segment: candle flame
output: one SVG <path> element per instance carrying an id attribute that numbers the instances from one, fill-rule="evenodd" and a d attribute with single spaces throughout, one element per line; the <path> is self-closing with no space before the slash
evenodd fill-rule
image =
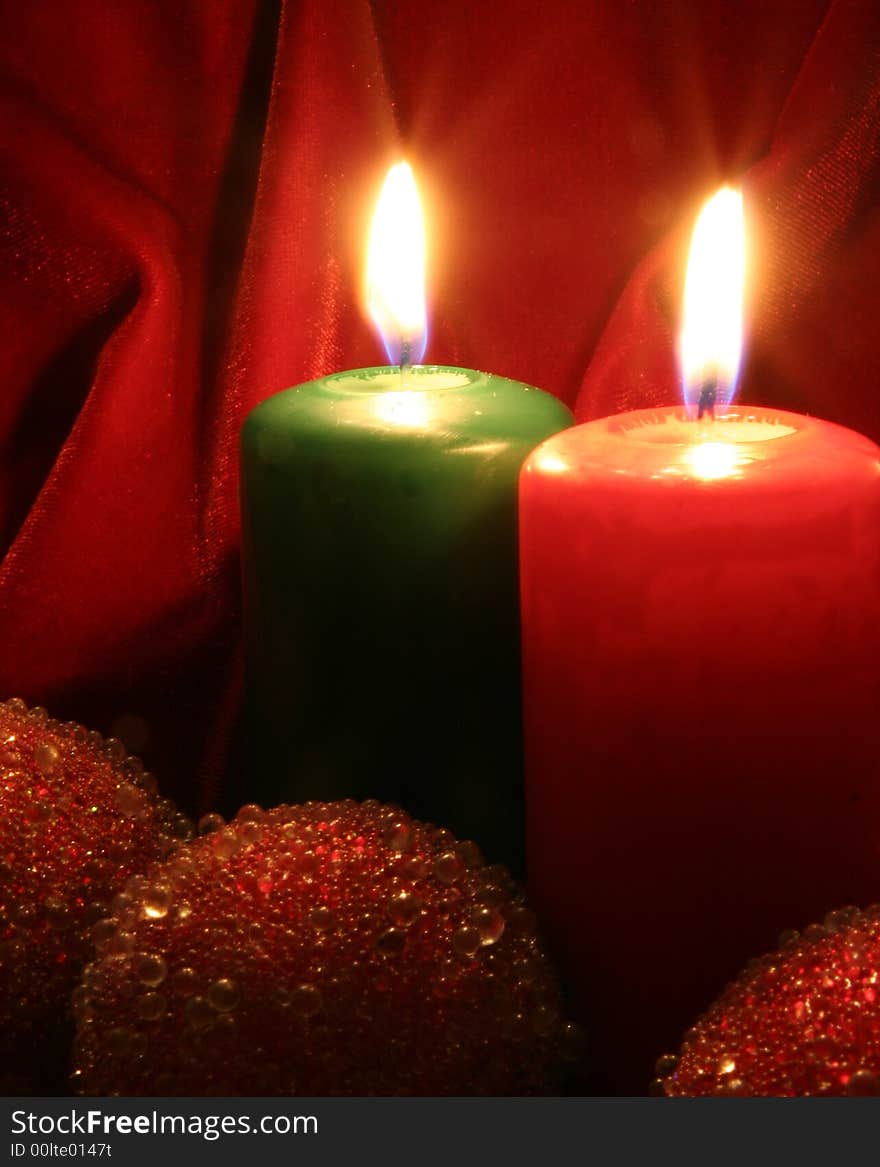
<path id="1" fill-rule="evenodd" d="M 424 288 L 425 278 L 425 241 L 423 219 L 414 176 L 408 163 L 400 162 L 389 170 L 375 210 L 369 244 L 366 275 L 368 309 L 382 338 L 390 364 L 406 366 L 419 363 L 424 355 L 427 341 L 427 325 Z"/>
<path id="2" fill-rule="evenodd" d="M 698 416 L 713 416 L 717 408 L 724 409 L 734 397 L 741 359 L 743 320 L 743 293 L 745 270 L 745 240 L 742 193 L 726 187 L 719 190 L 704 206 L 694 228 L 685 284 L 683 322 L 680 340 L 680 357 L 685 405 Z"/>

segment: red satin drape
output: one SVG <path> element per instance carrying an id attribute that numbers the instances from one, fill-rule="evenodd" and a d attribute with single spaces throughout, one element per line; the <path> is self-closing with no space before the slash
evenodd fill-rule
<path id="1" fill-rule="evenodd" d="M 876 316 L 880 303 L 877 196 L 880 171 L 880 9 L 874 0 L 556 0 L 347 2 L 247 0 L 46 0 L 38 5 L 4 2 L 0 68 L 2 90 L 0 282 L 0 689 L 130 738 L 185 808 L 207 809 L 234 763 L 238 689 L 237 432 L 246 410 L 273 391 L 334 369 L 375 363 L 381 356 L 360 309 L 361 266 L 369 205 L 388 162 L 404 149 L 421 177 L 433 226 L 430 359 L 479 367 L 538 384 L 575 404 L 583 417 L 670 399 L 675 392 L 674 335 L 686 232 L 698 203 L 723 179 L 745 177 L 755 248 L 750 360 L 742 394 L 749 399 L 818 413 L 880 437 Z"/>

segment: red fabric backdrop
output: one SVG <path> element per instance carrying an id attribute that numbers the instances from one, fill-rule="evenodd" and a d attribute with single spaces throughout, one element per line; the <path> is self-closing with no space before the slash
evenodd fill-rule
<path id="1" fill-rule="evenodd" d="M 2 204 L 0 464 L 0 689 L 130 738 L 186 809 L 207 809 L 233 763 L 238 694 L 237 431 L 247 409 L 278 389 L 334 369 L 376 363 L 381 354 L 360 310 L 361 267 L 369 206 L 388 162 L 405 150 L 424 187 L 433 229 L 430 359 L 480 367 L 538 384 L 574 404 L 583 417 L 670 399 L 677 390 L 672 348 L 687 231 L 698 203 L 723 179 L 745 177 L 756 254 L 751 349 L 743 393 L 747 399 L 815 412 L 880 437 L 880 347 L 873 323 L 879 307 L 880 9 L 875 0 L 502 0 L 274 3 L 269 0 L 49 0 L 31 5 L 2 3 Z"/>

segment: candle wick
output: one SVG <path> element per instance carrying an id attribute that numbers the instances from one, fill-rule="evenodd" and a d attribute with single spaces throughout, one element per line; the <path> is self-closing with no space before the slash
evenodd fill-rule
<path id="1" fill-rule="evenodd" d="M 709 420 L 714 420 L 715 414 L 715 408 L 718 389 L 718 376 L 710 376 L 702 382 L 699 393 L 697 419 L 702 419 L 706 414 Z"/>
<path id="2" fill-rule="evenodd" d="M 401 343 L 400 359 L 399 361 L 401 388 L 405 388 L 405 383 L 407 375 L 412 367 L 412 343 L 410 339 L 403 339 Z"/>

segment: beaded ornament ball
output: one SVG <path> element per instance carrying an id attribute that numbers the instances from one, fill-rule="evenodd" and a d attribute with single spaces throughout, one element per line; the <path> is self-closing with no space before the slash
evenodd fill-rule
<path id="1" fill-rule="evenodd" d="M 88 932 L 109 910 L 110 901 L 131 874 L 163 855 L 190 830 L 188 821 L 156 793 L 156 784 L 137 759 L 128 757 L 121 743 L 72 723 L 63 724 L 49 718 L 45 710 L 14 699 L 0 704 L 0 1049 L 0 1088 L 7 1093 L 50 1093 L 63 1083 L 69 1033 L 69 998 L 91 949 Z"/>
<path id="2" fill-rule="evenodd" d="M 138 1095 L 377 1095 L 524 1094 L 554 1091 L 564 1060 L 579 1056 L 579 1033 L 564 1020 L 555 976 L 536 936 L 535 919 L 504 869 L 484 864 L 474 843 L 457 843 L 449 833 L 411 820 L 396 807 L 346 801 L 274 808 L 244 807 L 228 826 L 216 815 L 201 821 L 203 837 L 127 883 L 101 928 L 97 960 L 87 967 L 76 995 L 75 1087 L 80 1093 Z"/>
<path id="3" fill-rule="evenodd" d="M 753 962 L 686 1035 L 679 1057 L 661 1058 L 655 1091 L 670 1096 L 819 1096 L 880 1094 L 880 905 L 863 911 L 848 907 L 829 914 L 822 925 L 811 925 L 802 934 L 789 933 L 777 951 Z"/>

